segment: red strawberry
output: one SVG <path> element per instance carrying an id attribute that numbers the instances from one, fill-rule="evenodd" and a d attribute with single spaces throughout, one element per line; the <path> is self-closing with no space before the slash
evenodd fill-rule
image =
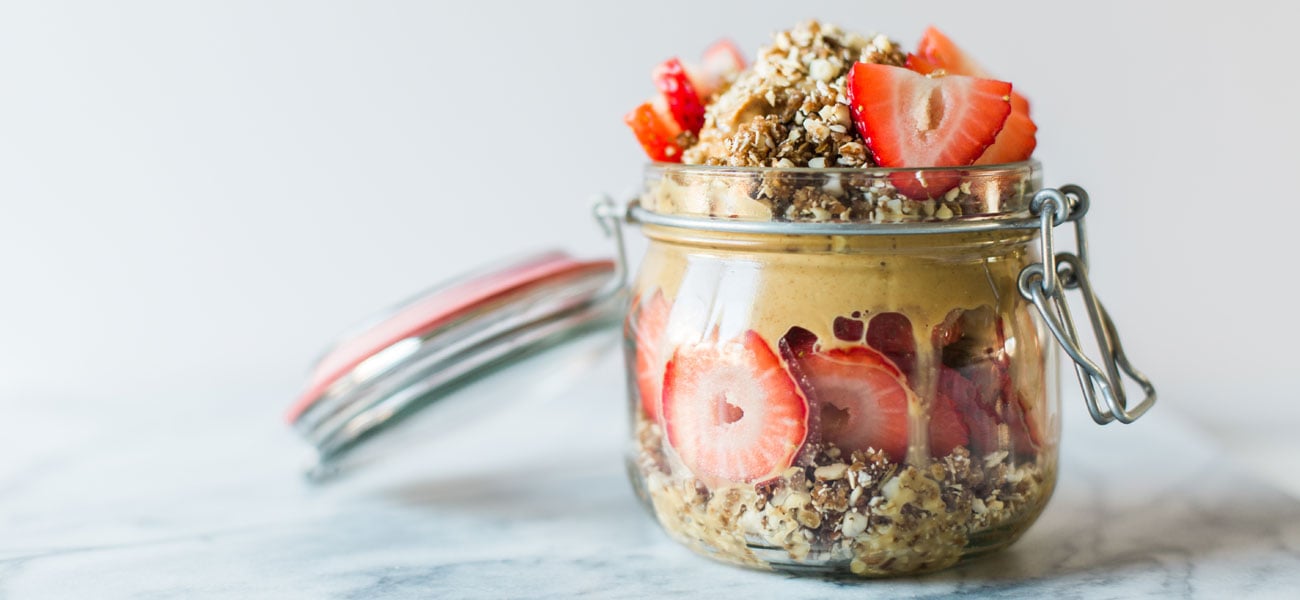
<path id="1" fill-rule="evenodd" d="M 906 376 L 913 377 L 916 357 L 916 345 L 911 322 L 905 315 L 895 312 L 888 312 L 875 315 L 869 323 L 866 335 L 867 344 L 887 356 Z"/>
<path id="2" fill-rule="evenodd" d="M 790 466 L 807 435 L 808 404 L 769 347 L 757 333 L 749 331 L 735 341 L 692 344 L 677 348 L 666 367 L 663 386 L 663 417 L 669 442 L 686 466 L 698 477 L 726 481 L 755 482 L 771 478 Z"/>
<path id="3" fill-rule="evenodd" d="M 704 107 L 701 98 L 680 60 L 672 58 L 659 65 L 653 72 L 654 82 L 665 98 L 671 115 L 679 127 L 683 130 L 698 134 L 704 123 Z"/>
<path id="4" fill-rule="evenodd" d="M 653 160 L 663 162 L 681 162 L 682 149 L 676 139 L 683 132 L 671 115 L 665 101 L 661 96 L 640 105 L 624 116 L 624 120 L 631 128 L 649 157 Z"/>
<path id="5" fill-rule="evenodd" d="M 941 366 L 939 370 L 936 394 L 937 402 L 950 404 L 960 416 L 960 420 L 967 428 L 971 452 L 977 457 L 981 457 L 1000 448 L 999 423 L 994 410 L 984 405 L 980 398 L 977 386 L 952 368 Z"/>
<path id="6" fill-rule="evenodd" d="M 1011 99 L 1012 111 L 1003 129 L 998 135 L 993 145 L 988 148 L 974 164 L 979 165 L 997 164 L 1027 160 L 1036 148 L 1036 125 L 1029 116 L 1028 100 L 1014 93 Z"/>
<path id="7" fill-rule="evenodd" d="M 636 351 L 636 376 L 642 407 L 645 414 L 651 421 L 658 421 L 661 414 L 661 388 L 663 379 L 665 362 L 662 345 L 663 336 L 669 318 L 670 306 L 664 297 L 661 290 L 656 290 L 647 301 L 639 303 L 633 310 L 632 332 Z"/>
<path id="8" fill-rule="evenodd" d="M 861 342 L 865 334 L 865 324 L 858 318 L 851 318 L 838 316 L 833 320 L 832 327 L 833 336 L 842 341 L 851 342 Z"/>
<path id="9" fill-rule="evenodd" d="M 848 77 L 848 95 L 854 120 L 878 164 L 887 167 L 937 167 L 970 165 L 993 143 L 1011 111 L 1010 101 L 1011 85 L 1005 82 L 954 75 L 928 77 L 904 68 L 866 63 L 855 63 Z M 892 179 L 901 192 L 915 198 L 934 197 L 952 188 L 957 182 L 956 173 L 946 178 L 934 173 L 921 172 L 915 175 L 908 173 Z"/>
<path id="10" fill-rule="evenodd" d="M 916 55 L 934 68 L 943 69 L 951 74 L 963 75 L 988 79 L 992 77 L 944 34 L 935 27 L 931 26 L 926 29 L 917 47 Z M 920 71 L 926 74 L 930 71 Z M 909 68 L 913 65 L 909 62 Z"/>
<path id="11" fill-rule="evenodd" d="M 703 55 L 699 76 L 693 78 L 701 98 L 708 98 L 718 89 L 727 78 L 745 70 L 746 62 L 739 48 L 731 40 L 721 39 L 706 49 Z"/>
<path id="12" fill-rule="evenodd" d="M 906 457 L 908 442 L 908 413 L 909 393 L 901 378 L 901 373 L 880 353 L 865 347 L 855 347 L 808 353 L 802 353 L 783 346 L 782 350 L 806 395 L 812 408 L 816 431 L 822 440 L 834 444 L 845 451 L 873 448 L 881 450 L 897 461 Z"/>
<path id="13" fill-rule="evenodd" d="M 885 356 L 873 349 L 859 346 L 821 351 L 816 336 L 805 329 L 794 327 L 780 341 L 781 350 L 810 402 L 814 435 L 847 451 L 875 448 L 883 451 L 895 460 L 905 459 L 909 437 L 909 398 L 912 394 L 907 387 L 903 373 Z M 956 447 L 968 444 L 968 433 L 956 405 L 948 398 L 938 398 L 931 404 L 929 429 L 930 449 L 933 456 L 946 456 Z M 890 318 L 882 321 L 896 324 L 899 320 Z"/>
<path id="14" fill-rule="evenodd" d="M 939 69 L 939 67 L 935 65 L 928 60 L 921 56 L 916 54 L 908 54 L 905 63 L 907 68 L 916 72 L 927 75 Z"/>
<path id="15" fill-rule="evenodd" d="M 1041 439 L 1033 422 L 1026 414 L 1023 399 L 1013 391 L 1005 370 L 987 364 L 980 367 L 968 366 L 960 370 L 945 366 L 940 367 L 938 397 L 950 399 L 969 431 L 971 451 L 978 456 L 1001 450 L 1007 450 L 1015 456 L 1024 458 L 1036 456 Z M 988 388 L 1002 384 L 997 390 Z"/>
<path id="16" fill-rule="evenodd" d="M 907 67 L 920 73 L 927 74 L 941 68 L 947 73 L 988 79 L 992 76 L 939 30 L 931 26 L 924 33 L 915 55 L 909 55 Z M 974 164 L 982 165 L 1028 160 L 1036 146 L 1036 126 L 1030 118 L 1029 102 L 1021 95 L 1013 90 L 1011 98 L 1013 112 L 995 142 Z"/>
<path id="17" fill-rule="evenodd" d="M 1010 359 L 1005 350 L 1006 342 L 999 319 L 989 307 L 970 310 L 955 309 L 934 331 L 933 339 L 943 358 L 938 384 L 938 394 L 952 400 L 969 428 L 971 452 L 981 455 L 1004 449 L 1019 457 L 1030 457 L 1036 454 L 1041 438 L 1036 421 L 1029 416 L 1026 404 L 1011 379 Z"/>
<path id="18" fill-rule="evenodd" d="M 951 453 L 953 449 L 959 446 L 966 446 L 970 441 L 971 430 L 966 424 L 956 403 L 949 397 L 939 394 L 933 399 L 930 410 L 930 418 L 929 429 L 931 456 L 936 457 L 942 457 Z"/>

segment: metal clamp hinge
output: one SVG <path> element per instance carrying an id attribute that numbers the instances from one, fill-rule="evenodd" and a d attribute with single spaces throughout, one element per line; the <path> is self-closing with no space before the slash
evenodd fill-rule
<path id="1" fill-rule="evenodd" d="M 613 238 L 616 248 L 615 272 L 610 283 L 610 289 L 606 290 L 606 294 L 611 296 L 624 294 L 629 274 L 629 266 L 624 229 L 624 225 L 628 220 L 628 209 L 621 206 L 609 196 L 600 196 L 593 203 L 593 216 L 603 230 L 606 235 Z"/>
<path id="2" fill-rule="evenodd" d="M 1055 338 L 1072 360 L 1091 416 L 1099 425 L 1115 421 L 1131 423 L 1144 414 L 1156 402 L 1156 392 L 1150 380 L 1130 363 L 1123 350 L 1115 324 L 1094 292 L 1088 275 L 1087 244 L 1083 218 L 1089 207 L 1088 195 L 1080 186 L 1069 185 L 1056 189 L 1043 189 L 1035 195 L 1030 209 L 1040 218 L 1040 239 L 1043 262 L 1031 264 L 1021 271 L 1018 282 L 1020 294 L 1033 303 Z M 1064 293 L 1067 289 L 1080 291 L 1101 355 L 1101 366 L 1084 354 Z M 1054 227 L 1065 222 L 1075 223 L 1078 253 L 1054 252 Z M 1126 395 L 1121 371 L 1140 386 L 1145 394 L 1143 400 L 1130 408 Z"/>

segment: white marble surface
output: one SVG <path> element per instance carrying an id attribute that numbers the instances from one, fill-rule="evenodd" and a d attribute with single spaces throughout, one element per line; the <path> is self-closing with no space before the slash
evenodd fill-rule
<path id="1" fill-rule="evenodd" d="M 637 505 L 626 482 L 621 457 L 624 421 L 618 367 L 611 359 L 576 389 L 546 397 L 499 402 L 492 387 L 470 391 L 494 413 L 325 487 L 308 486 L 297 474 L 303 449 L 279 419 L 284 397 L 210 394 L 181 398 L 6 400 L 0 438 L 0 598 L 126 598 L 617 597 L 936 597 L 965 594 L 994 598 L 1093 597 L 1284 598 L 1300 590 L 1300 502 L 1235 464 L 1207 437 L 1188 426 L 1172 406 L 1161 406 L 1136 426 L 1095 427 L 1072 397 L 1068 400 L 1061 486 L 1040 521 L 1010 550 L 930 577 L 870 582 L 825 581 L 746 571 L 699 558 L 666 539 Z"/>

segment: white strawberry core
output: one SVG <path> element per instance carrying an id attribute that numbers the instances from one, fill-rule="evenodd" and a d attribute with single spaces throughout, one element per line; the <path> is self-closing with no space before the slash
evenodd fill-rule
<path id="1" fill-rule="evenodd" d="M 945 100 L 942 91 L 942 87 L 937 80 L 927 79 L 925 84 L 918 84 L 915 89 L 916 95 L 912 101 L 913 111 L 913 118 L 919 131 L 926 132 L 936 129 L 943 120 Z"/>

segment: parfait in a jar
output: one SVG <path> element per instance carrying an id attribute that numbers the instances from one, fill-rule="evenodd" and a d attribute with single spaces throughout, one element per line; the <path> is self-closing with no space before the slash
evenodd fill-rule
<path id="1" fill-rule="evenodd" d="M 698 67 L 671 59 L 654 72 L 661 94 L 628 114 L 627 121 L 653 161 L 639 205 L 650 246 L 634 286 L 626 332 L 634 433 L 630 459 L 636 489 L 671 537 L 704 554 L 753 567 L 877 576 L 930 571 L 1013 542 L 1042 510 L 1054 486 L 1059 429 L 1054 362 L 1044 334 L 1015 285 L 1020 271 L 1037 260 L 1033 231 L 987 227 L 915 230 L 917 224 L 971 223 L 1027 214 L 1029 201 L 1040 182 L 1028 103 L 1005 82 L 992 79 L 944 35 L 931 27 L 911 55 L 886 36 L 865 37 L 812 21 L 777 34 L 749 68 L 731 43 L 715 44 Z"/>

